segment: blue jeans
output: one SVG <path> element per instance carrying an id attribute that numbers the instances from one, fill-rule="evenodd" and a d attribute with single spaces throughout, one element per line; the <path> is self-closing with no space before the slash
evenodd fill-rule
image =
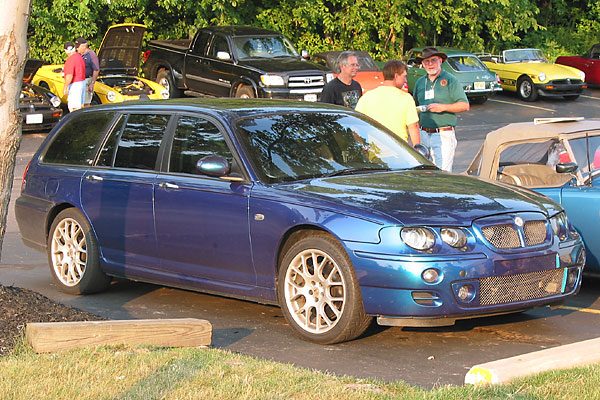
<path id="1" fill-rule="evenodd" d="M 439 132 L 429 133 L 421 129 L 420 128 L 421 144 L 429 149 L 432 161 L 434 162 L 437 167 L 449 172 L 452 172 L 452 168 L 457 142 L 454 129 Z"/>

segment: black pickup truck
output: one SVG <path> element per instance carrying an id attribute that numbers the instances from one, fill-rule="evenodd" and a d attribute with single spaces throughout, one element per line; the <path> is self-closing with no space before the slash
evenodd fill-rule
<path id="1" fill-rule="evenodd" d="M 249 26 L 212 26 L 198 30 L 193 40 L 155 40 L 150 42 L 149 49 L 144 55 L 145 60 L 142 69 L 146 77 L 159 83 L 169 90 L 171 97 L 179 97 L 185 92 L 223 97 L 300 99 L 310 101 L 318 100 L 323 87 L 329 80 L 333 79 L 333 74 L 326 68 L 306 61 L 287 38 L 278 32 Z"/>

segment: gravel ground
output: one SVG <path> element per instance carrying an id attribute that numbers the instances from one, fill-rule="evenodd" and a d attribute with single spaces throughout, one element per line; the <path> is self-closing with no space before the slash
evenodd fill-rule
<path id="1" fill-rule="evenodd" d="M 26 324 L 32 322 L 56 322 L 81 321 L 104 320 L 102 317 L 67 306 L 62 304 L 56 303 L 44 296 L 36 292 L 12 286 L 4 286 L 0 285 L 0 357 L 8 354 L 13 347 L 17 338 L 24 333 Z"/>

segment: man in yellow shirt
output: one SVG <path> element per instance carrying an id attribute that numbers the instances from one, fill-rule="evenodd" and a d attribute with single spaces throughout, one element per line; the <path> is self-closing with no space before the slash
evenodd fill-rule
<path id="1" fill-rule="evenodd" d="M 367 115 L 380 123 L 395 133 L 399 137 L 415 146 L 420 143 L 420 135 L 418 125 L 419 120 L 414 99 L 411 95 L 401 90 L 406 81 L 407 70 L 406 66 L 402 61 L 396 60 L 390 60 L 384 65 L 383 72 L 384 80 L 383 85 L 370 91 L 365 93 L 359 100 L 356 106 L 356 110 Z"/>

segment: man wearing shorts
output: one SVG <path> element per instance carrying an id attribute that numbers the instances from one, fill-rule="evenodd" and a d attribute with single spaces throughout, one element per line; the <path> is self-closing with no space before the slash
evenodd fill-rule
<path id="1" fill-rule="evenodd" d="M 70 112 L 82 108 L 84 103 L 85 87 L 86 83 L 85 78 L 85 63 L 83 57 L 78 53 L 76 51 L 75 45 L 71 42 L 67 42 L 64 46 L 65 51 L 68 56 L 63 68 L 65 83 L 63 90 L 63 95 L 67 95 L 68 103 L 68 108 Z"/>

